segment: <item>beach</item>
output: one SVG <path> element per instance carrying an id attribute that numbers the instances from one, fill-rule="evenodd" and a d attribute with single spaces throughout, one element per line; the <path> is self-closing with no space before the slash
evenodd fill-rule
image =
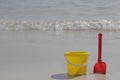
<path id="1" fill-rule="evenodd" d="M 120 67 L 119 60 L 120 55 L 119 54 L 119 49 L 120 45 L 119 43 L 120 35 L 119 37 L 120 32 L 115 31 L 103 31 L 103 56 L 103 61 L 106 62 L 107 66 L 107 73 L 106 75 L 98 74 L 93 74 L 93 67 L 94 65 L 97 61 L 97 35 L 99 31 L 88 31 L 62 32 L 55 32 L 47 31 L 45 32 L 33 31 L 19 32 L 21 31 L 16 32 L 12 31 L 2 32 L 1 30 L 0 35 L 0 62 L 0 80 L 42 80 L 40 79 L 49 80 L 69 80 L 69 79 L 67 75 L 67 64 L 64 55 L 65 52 L 72 51 L 79 51 L 81 50 L 88 51 L 90 54 L 88 61 L 88 65 L 87 74 L 82 76 L 71 78 L 70 80 L 108 80 L 119 79 L 118 75 L 120 74 L 119 67 Z"/>
<path id="2" fill-rule="evenodd" d="M 120 1 L 118 0 L 114 1 L 114 0 L 61 0 L 0 0 L 0 80 L 119 80 L 120 70 L 120 65 L 119 61 L 120 55 L 119 53 L 120 43 L 119 44 L 120 38 Z M 77 77 L 73 77 L 69 78 L 67 68 L 67 62 L 65 58 L 64 54 L 70 51 L 86 51 L 90 53 L 88 60 L 87 69 L 86 75 L 79 76 Z M 93 74 L 93 68 L 96 62 L 97 64 L 98 48 L 98 36 L 99 31 L 103 34 L 103 42 L 102 59 L 107 65 L 107 71 L 106 75 L 100 74 Z"/>

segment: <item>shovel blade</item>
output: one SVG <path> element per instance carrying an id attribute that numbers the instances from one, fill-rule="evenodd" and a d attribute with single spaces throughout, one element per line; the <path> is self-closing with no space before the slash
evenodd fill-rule
<path id="1" fill-rule="evenodd" d="M 95 64 L 94 67 L 94 73 L 97 73 L 106 74 L 106 63 L 104 62 L 99 62 Z"/>

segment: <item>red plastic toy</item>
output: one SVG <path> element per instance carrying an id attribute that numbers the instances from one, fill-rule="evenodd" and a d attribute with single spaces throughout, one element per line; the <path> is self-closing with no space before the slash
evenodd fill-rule
<path id="1" fill-rule="evenodd" d="M 99 33 L 98 36 L 98 61 L 94 66 L 94 71 L 92 72 L 97 73 L 106 74 L 106 63 L 104 61 L 103 63 L 101 59 L 102 55 L 102 33 Z"/>

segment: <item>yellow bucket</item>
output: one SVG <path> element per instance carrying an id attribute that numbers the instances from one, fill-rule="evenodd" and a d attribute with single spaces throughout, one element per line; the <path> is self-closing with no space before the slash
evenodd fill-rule
<path id="1" fill-rule="evenodd" d="M 71 76 L 77 76 L 86 74 L 87 70 L 87 66 L 88 58 L 89 53 L 85 51 L 77 51 L 75 52 L 66 52 L 64 55 L 66 59 L 67 63 L 68 71 L 68 75 Z"/>

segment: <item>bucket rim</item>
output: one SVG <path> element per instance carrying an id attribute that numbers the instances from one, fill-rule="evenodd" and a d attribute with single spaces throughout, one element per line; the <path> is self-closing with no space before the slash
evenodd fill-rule
<path id="1" fill-rule="evenodd" d="M 64 56 L 83 56 L 81 55 L 85 56 L 83 55 L 89 55 L 89 52 L 85 51 L 68 51 L 70 52 L 65 52 Z"/>

